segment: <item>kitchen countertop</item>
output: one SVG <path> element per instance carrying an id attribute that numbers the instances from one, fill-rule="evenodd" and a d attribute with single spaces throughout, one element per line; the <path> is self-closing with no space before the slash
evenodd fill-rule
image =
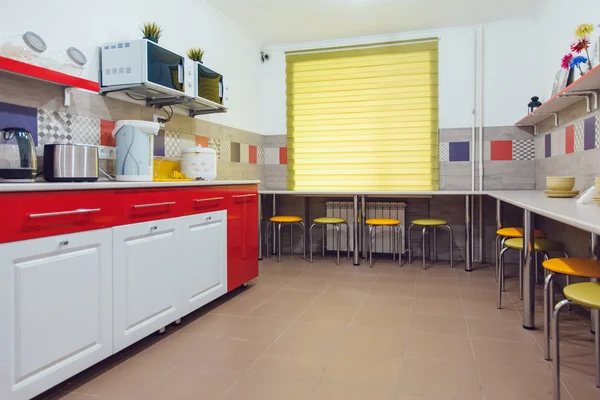
<path id="1" fill-rule="evenodd" d="M 0 183 L 0 193 L 15 192 L 61 191 L 86 190 L 107 190 L 124 189 L 147 188 L 191 187 L 214 186 L 241 185 L 256 185 L 261 182 L 257 180 L 217 180 L 213 181 L 197 181 L 175 182 L 123 182 L 109 181 L 87 182 L 72 182 L 62 183 L 52 182 L 18 183 Z"/>
<path id="2" fill-rule="evenodd" d="M 484 195 L 488 192 L 476 191 L 418 191 L 311 191 L 279 190 L 261 189 L 258 193 L 266 195 L 287 195 L 310 196 L 352 196 L 356 195 L 375 196 L 429 196 L 452 195 Z"/>
<path id="3" fill-rule="evenodd" d="M 595 204 L 577 204 L 575 198 L 567 199 L 547 198 L 542 191 L 528 190 L 498 191 L 491 191 L 485 192 L 490 196 L 505 202 L 530 211 L 534 213 L 592 233 L 600 234 L 600 207 Z"/>

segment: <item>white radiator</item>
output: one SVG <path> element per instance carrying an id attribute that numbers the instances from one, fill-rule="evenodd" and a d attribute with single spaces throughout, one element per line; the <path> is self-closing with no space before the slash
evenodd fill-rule
<path id="1" fill-rule="evenodd" d="M 405 254 L 405 235 L 406 229 L 405 222 L 405 213 L 406 203 L 396 202 L 366 202 L 367 219 L 374 218 L 389 218 L 401 221 L 401 229 L 402 233 L 401 246 L 401 252 Z M 349 224 L 350 234 L 350 249 L 353 250 L 353 202 L 326 202 L 327 217 L 334 217 L 345 218 Z M 390 227 L 376 228 L 373 240 L 373 251 L 377 253 L 386 253 L 391 254 L 393 242 L 393 232 Z M 334 251 L 334 227 L 328 224 L 327 229 L 327 251 Z M 341 251 L 347 251 L 346 238 L 346 226 L 341 226 Z M 315 226 L 314 235 L 320 235 L 319 231 Z M 367 236 L 367 228 L 365 228 L 365 240 Z"/>

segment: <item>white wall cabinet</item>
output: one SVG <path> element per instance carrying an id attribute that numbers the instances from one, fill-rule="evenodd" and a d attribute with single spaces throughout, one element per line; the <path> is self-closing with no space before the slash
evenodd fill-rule
<path id="1" fill-rule="evenodd" d="M 0 399 L 29 399 L 98 362 L 112 354 L 112 229 L 105 229 L 9 243 L 0 245 L 0 332 Z"/>
<path id="2" fill-rule="evenodd" d="M 185 315 L 227 293 L 227 211 L 217 211 L 180 218 L 183 235 L 182 246 L 183 259 L 181 266 L 182 304 L 180 315 Z"/>
<path id="3" fill-rule="evenodd" d="M 119 351 L 171 323 L 180 317 L 181 292 L 180 271 L 182 261 L 181 244 L 181 217 L 122 226 L 113 228 L 113 260 L 114 266 L 113 275 L 114 307 L 114 346 L 115 352 Z"/>

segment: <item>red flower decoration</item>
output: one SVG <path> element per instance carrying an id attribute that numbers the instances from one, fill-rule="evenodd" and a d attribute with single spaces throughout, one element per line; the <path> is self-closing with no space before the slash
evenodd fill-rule
<path id="1" fill-rule="evenodd" d="M 581 38 L 576 42 L 572 44 L 571 45 L 571 51 L 576 52 L 574 53 L 579 54 L 584 50 L 588 49 L 590 44 L 590 40 L 586 38 Z"/>
<path id="2" fill-rule="evenodd" d="M 573 58 L 573 54 L 569 53 L 563 57 L 561 63 L 561 67 L 564 69 L 568 70 L 572 67 L 570 65 Z"/>

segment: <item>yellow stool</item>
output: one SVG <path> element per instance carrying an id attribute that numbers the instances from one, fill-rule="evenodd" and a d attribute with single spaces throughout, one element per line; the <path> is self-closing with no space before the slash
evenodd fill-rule
<path id="1" fill-rule="evenodd" d="M 266 237 L 267 243 L 267 257 L 269 257 L 269 253 L 268 248 L 270 228 L 274 223 L 277 227 L 278 232 L 277 236 L 278 250 L 278 262 L 281 262 L 281 229 L 283 224 L 290 224 L 290 255 L 294 255 L 293 246 L 293 227 L 297 226 L 301 227 L 303 240 L 302 239 L 303 247 L 303 257 L 305 260 L 305 226 L 301 217 L 295 216 L 276 216 L 271 218 L 270 217 L 270 221 L 267 225 L 267 233 Z M 273 248 L 273 252 L 276 250 Z"/>
<path id="2" fill-rule="evenodd" d="M 320 225 L 322 233 L 322 255 L 325 259 L 325 229 L 327 225 L 334 225 L 334 246 L 337 250 L 337 265 L 340 265 L 341 234 L 341 225 L 346 225 L 347 253 L 348 261 L 350 258 L 350 237 L 349 226 L 345 218 L 326 217 L 320 218 L 314 219 L 309 231 L 309 247 L 310 263 L 313 263 L 313 236 L 312 231 L 314 226 Z"/>
<path id="3" fill-rule="evenodd" d="M 423 256 L 423 270 L 426 270 L 426 235 L 427 229 L 431 228 L 433 231 L 433 262 L 437 261 L 437 240 L 436 229 L 439 227 L 444 227 L 449 231 L 450 251 L 450 267 L 453 268 L 453 232 L 451 228 L 447 223 L 447 221 L 440 219 L 417 219 L 412 221 L 410 226 L 408 229 L 408 249 L 409 263 L 412 263 L 411 236 L 411 230 L 414 226 L 418 226 L 422 227 L 423 237 L 423 246 L 422 250 Z"/>
<path id="4" fill-rule="evenodd" d="M 495 253 L 496 257 L 496 280 L 498 280 L 499 274 L 499 262 L 501 250 L 504 248 L 504 242 L 509 239 L 514 238 L 523 238 L 523 228 L 508 227 L 502 228 L 496 231 L 497 236 L 496 239 Z M 544 232 L 535 228 L 534 234 L 535 238 L 544 238 Z"/>
<path id="5" fill-rule="evenodd" d="M 592 282 L 583 282 L 566 286 L 563 290 L 566 299 L 558 303 L 554 309 L 552 318 L 553 344 L 554 351 L 553 368 L 553 400 L 560 400 L 560 391 L 561 387 L 560 378 L 560 357 L 559 334 L 559 315 L 562 308 L 566 305 L 573 303 L 591 308 L 595 315 L 595 348 L 596 370 L 596 386 L 600 389 L 600 289 L 600 283 Z M 600 394 L 596 398 L 600 396 Z"/>
<path id="6" fill-rule="evenodd" d="M 372 252 L 373 230 L 377 227 L 389 227 L 394 229 L 395 233 L 395 238 L 392 250 L 393 258 L 395 262 L 396 252 L 398 253 L 398 266 L 401 266 L 401 254 L 400 245 L 402 237 L 401 225 L 400 221 L 395 219 L 377 218 L 372 219 L 368 219 L 364 222 L 368 227 L 368 241 L 369 263 L 370 268 L 374 267 L 373 266 L 373 256 Z"/>
<path id="7" fill-rule="evenodd" d="M 504 257 L 506 252 L 511 249 L 519 251 L 519 298 L 523 300 L 523 260 L 524 238 L 513 238 L 503 241 L 504 247 L 501 252 L 499 262 L 498 299 L 497 308 L 502 309 L 502 292 L 505 291 L 505 278 Z M 544 260 L 548 260 L 549 256 L 548 251 L 561 250 L 566 258 L 568 258 L 568 254 L 564 251 L 561 243 L 555 242 L 549 240 L 537 238 L 539 239 L 534 239 L 535 248 L 533 253 L 542 253 L 544 256 Z M 537 261 L 535 262 L 536 274 L 537 278 Z M 535 261 L 538 258 L 535 255 Z"/>
<path id="8" fill-rule="evenodd" d="M 554 306 L 554 301 L 553 278 L 555 274 L 565 275 L 567 282 L 567 286 L 569 285 L 570 277 L 575 276 L 592 279 L 600 279 L 600 261 L 587 258 L 554 258 L 543 262 L 543 266 L 548 273 L 544 283 L 544 323 L 545 345 L 545 359 L 550 361 L 550 324 L 552 309 Z"/>

